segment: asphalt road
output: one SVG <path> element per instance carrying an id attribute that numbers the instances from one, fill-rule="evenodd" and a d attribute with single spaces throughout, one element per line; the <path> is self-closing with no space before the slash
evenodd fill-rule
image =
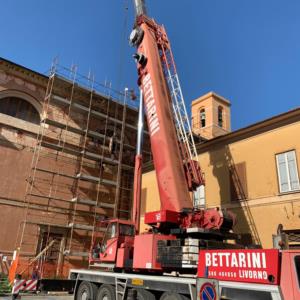
<path id="1" fill-rule="evenodd" d="M 73 296 L 57 296 L 51 295 L 53 296 L 47 295 L 29 295 L 25 296 L 21 296 L 21 300 L 32 300 L 30 299 L 37 300 L 73 300 Z M 11 296 L 6 296 L 4 297 L 0 297 L 0 300 L 11 300 Z"/>

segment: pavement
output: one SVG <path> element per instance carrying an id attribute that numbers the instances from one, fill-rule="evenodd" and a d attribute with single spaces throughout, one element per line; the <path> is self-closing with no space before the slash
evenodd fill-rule
<path id="1" fill-rule="evenodd" d="M 28 295 L 24 296 L 22 295 L 20 299 L 23 300 L 59 300 L 72 300 L 74 299 L 73 296 L 65 295 Z M 11 296 L 0 296 L 0 300 L 10 300 L 12 299 Z"/>

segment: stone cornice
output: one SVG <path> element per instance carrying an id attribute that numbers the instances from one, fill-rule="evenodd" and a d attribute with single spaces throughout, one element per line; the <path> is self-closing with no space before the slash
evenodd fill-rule
<path id="1" fill-rule="evenodd" d="M 214 147 L 217 146 L 229 144 L 241 140 L 272 130 L 277 129 L 283 126 L 298 122 L 300 122 L 300 107 L 284 113 L 270 118 L 238 130 L 232 132 L 212 139 L 196 145 L 197 150 L 199 154 L 210 150 Z"/>
<path id="2" fill-rule="evenodd" d="M 191 106 L 193 106 L 198 103 L 208 98 L 213 97 L 226 104 L 227 105 L 231 106 L 231 105 L 230 101 L 223 97 L 219 95 L 214 92 L 210 92 L 204 95 L 199 98 L 196 99 L 191 102 Z"/>

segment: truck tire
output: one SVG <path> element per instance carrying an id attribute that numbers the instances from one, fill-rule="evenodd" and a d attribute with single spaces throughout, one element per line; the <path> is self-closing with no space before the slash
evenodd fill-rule
<path id="1" fill-rule="evenodd" d="M 164 292 L 160 298 L 160 300 L 189 300 L 190 298 L 180 294 L 169 292 Z"/>
<path id="2" fill-rule="evenodd" d="M 76 300 L 96 300 L 97 290 L 97 286 L 93 283 L 85 281 L 83 281 L 79 286 L 79 287 L 76 294 Z"/>
<path id="3" fill-rule="evenodd" d="M 142 289 L 137 289 L 137 300 L 156 300 L 156 298 L 150 291 Z"/>
<path id="4" fill-rule="evenodd" d="M 96 300 L 116 300 L 115 289 L 112 285 L 106 284 L 102 284 L 98 291 Z"/>

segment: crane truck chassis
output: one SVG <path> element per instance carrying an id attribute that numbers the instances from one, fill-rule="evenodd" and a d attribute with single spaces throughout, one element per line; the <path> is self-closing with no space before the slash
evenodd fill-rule
<path id="1" fill-rule="evenodd" d="M 107 272 L 95 270 L 70 270 L 70 279 L 75 280 L 74 300 L 123 300 L 127 299 L 134 300 L 181 300 L 217 300 L 221 299 L 232 300 L 300 300 L 300 251 L 295 250 L 257 249 L 225 250 L 200 250 L 197 276 L 187 276 L 175 274 L 153 275 L 113 272 Z"/>

